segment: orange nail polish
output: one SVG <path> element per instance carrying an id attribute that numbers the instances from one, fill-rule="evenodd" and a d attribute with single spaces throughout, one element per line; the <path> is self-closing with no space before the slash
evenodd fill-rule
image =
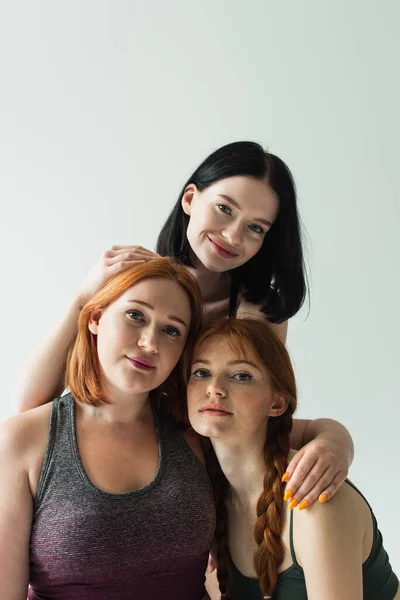
<path id="1" fill-rule="evenodd" d="M 326 494 L 321 494 L 319 497 L 319 502 L 322 503 L 326 502 L 328 498 Z"/>
<path id="2" fill-rule="evenodd" d="M 284 497 L 284 501 L 287 501 L 292 497 L 293 493 L 289 488 L 288 490 L 286 490 Z"/>
<path id="3" fill-rule="evenodd" d="M 290 510 L 292 510 L 297 507 L 299 503 L 298 502 L 296 499 L 293 499 L 290 504 L 289 507 Z"/>
<path id="4" fill-rule="evenodd" d="M 285 482 L 289 479 L 290 475 L 289 472 L 285 472 L 283 476 L 282 477 L 281 481 L 284 482 Z"/>
<path id="5" fill-rule="evenodd" d="M 306 500 L 304 500 L 300 503 L 299 508 L 300 511 L 307 508 L 309 506 L 309 502 Z"/>

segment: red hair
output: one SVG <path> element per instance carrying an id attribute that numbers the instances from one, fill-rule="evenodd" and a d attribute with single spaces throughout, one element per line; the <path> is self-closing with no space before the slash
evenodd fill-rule
<path id="1" fill-rule="evenodd" d="M 66 370 L 65 385 L 70 388 L 72 394 L 77 401 L 97 406 L 108 403 L 101 381 L 101 370 L 97 350 L 96 337 L 89 329 L 89 321 L 93 311 L 104 308 L 113 302 L 132 286 L 144 280 L 152 278 L 159 278 L 176 281 L 186 293 L 189 299 L 191 311 L 191 318 L 186 347 L 192 346 L 201 328 L 202 318 L 202 306 L 200 289 L 195 279 L 186 268 L 175 263 L 170 258 L 158 258 L 148 262 L 140 264 L 117 274 L 105 283 L 83 307 L 79 316 L 77 336 L 68 356 Z M 160 395 L 170 395 L 172 386 L 174 393 L 180 391 L 181 359 L 168 379 L 166 388 L 159 388 Z M 185 393 L 181 394 L 174 399 L 180 406 L 170 407 L 176 420 L 181 421 L 185 419 L 186 412 Z"/>
<path id="2" fill-rule="evenodd" d="M 254 567 L 259 579 L 261 590 L 264 596 L 271 596 L 276 585 L 279 567 L 284 559 L 284 550 L 281 538 L 282 532 L 283 488 L 282 477 L 287 468 L 289 448 L 289 438 L 292 425 L 292 415 L 297 405 L 297 395 L 295 377 L 289 356 L 284 344 L 267 323 L 252 319 L 221 319 L 212 323 L 202 332 L 195 345 L 192 354 L 209 338 L 224 338 L 239 356 L 246 356 L 249 350 L 253 352 L 268 373 L 271 380 L 274 392 L 284 396 L 288 404 L 284 413 L 277 417 L 270 417 L 268 421 L 264 451 L 265 468 L 264 477 L 264 488 L 257 502 L 257 519 L 254 530 L 254 535 L 258 546 L 254 556 Z M 214 451 L 210 450 L 208 458 L 209 472 L 213 482 L 217 512 L 217 526 L 216 533 L 218 568 L 217 572 L 221 594 L 229 600 L 228 561 L 227 549 L 228 541 L 228 516 L 225 501 L 229 487 L 229 483 L 218 464 Z M 187 356 L 185 362 L 185 379 L 189 378 L 191 362 Z"/>

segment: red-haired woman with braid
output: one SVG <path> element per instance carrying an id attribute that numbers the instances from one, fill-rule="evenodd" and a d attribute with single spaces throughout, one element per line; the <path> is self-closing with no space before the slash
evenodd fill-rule
<path id="1" fill-rule="evenodd" d="M 229 600 L 258 600 L 266 597 L 275 600 L 399 600 L 398 580 L 391 568 L 372 510 L 360 492 L 348 480 L 329 503 L 315 503 L 307 508 L 307 502 L 301 503 L 296 511 L 297 501 L 290 498 L 290 492 L 283 490 L 286 468 L 293 454 L 289 446 L 292 416 L 296 408 L 296 383 L 290 359 L 284 345 L 266 324 L 252 320 L 225 320 L 212 323 L 202 334 L 196 344 L 192 359 L 188 358 L 188 407 L 191 424 L 198 433 L 211 439 L 209 467 L 214 483 L 217 508 L 216 552 L 220 593 L 214 597 Z"/>

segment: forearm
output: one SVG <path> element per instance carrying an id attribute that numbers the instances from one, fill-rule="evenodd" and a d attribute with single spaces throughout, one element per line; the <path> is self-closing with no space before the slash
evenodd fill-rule
<path id="1" fill-rule="evenodd" d="M 332 441 L 340 447 L 346 450 L 346 454 L 348 457 L 348 465 L 350 466 L 354 457 L 354 446 L 352 438 L 348 430 L 340 423 L 332 419 L 323 418 L 309 421 L 304 430 L 303 439 L 303 446 L 315 439 L 323 439 Z"/>
<path id="2" fill-rule="evenodd" d="M 76 334 L 79 314 L 79 307 L 82 303 L 82 299 L 77 296 L 69 306 L 61 319 L 24 365 L 20 373 L 16 396 L 17 411 L 22 412 L 49 402 L 63 391 L 65 370 L 67 355 Z"/>

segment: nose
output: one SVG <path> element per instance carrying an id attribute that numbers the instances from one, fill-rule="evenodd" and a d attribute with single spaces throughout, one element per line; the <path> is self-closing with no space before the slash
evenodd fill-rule
<path id="1" fill-rule="evenodd" d="M 226 396 L 226 393 L 224 388 L 222 384 L 219 380 L 215 379 L 211 379 L 208 383 L 207 388 L 207 396 L 211 398 L 221 398 Z"/>
<path id="2" fill-rule="evenodd" d="M 157 333 L 155 329 L 148 327 L 150 328 L 145 328 L 141 330 L 141 334 L 138 342 L 138 346 L 143 350 L 149 353 L 153 354 L 157 354 L 159 349 L 158 344 L 158 337 Z"/>
<path id="3" fill-rule="evenodd" d="M 222 231 L 222 235 L 231 246 L 240 246 L 242 242 L 243 237 L 241 224 L 238 222 L 234 223 L 227 227 Z"/>

